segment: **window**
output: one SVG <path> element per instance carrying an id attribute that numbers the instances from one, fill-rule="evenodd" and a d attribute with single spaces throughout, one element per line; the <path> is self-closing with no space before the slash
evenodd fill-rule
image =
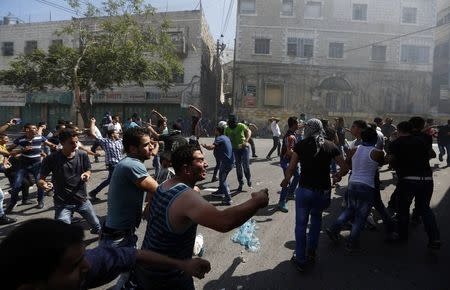
<path id="1" fill-rule="evenodd" d="M 60 46 L 64 45 L 63 44 L 63 40 L 61 39 L 56 39 L 52 40 L 52 41 L 51 45 Z"/>
<path id="2" fill-rule="evenodd" d="M 321 18 L 322 16 L 322 4 L 321 2 L 313 1 L 307 1 L 306 4 L 304 12 L 304 17 L 307 18 Z"/>
<path id="3" fill-rule="evenodd" d="M 12 42 L 3 42 L 2 45 L 2 55 L 5 56 L 13 56 L 14 54 L 14 43 Z"/>
<path id="4" fill-rule="evenodd" d="M 270 39 L 262 38 L 259 38 L 255 39 L 255 54 L 270 54 Z"/>
<path id="5" fill-rule="evenodd" d="M 372 48 L 372 61 L 386 61 L 386 46 L 377 45 L 373 45 Z"/>
<path id="6" fill-rule="evenodd" d="M 313 39 L 293 38 L 288 38 L 287 49 L 287 55 L 290 56 L 305 58 L 312 57 L 313 55 L 314 46 L 313 43 Z"/>
<path id="7" fill-rule="evenodd" d="M 418 64 L 425 64 L 429 63 L 430 55 L 430 48 L 425 46 L 406 45 L 402 45 L 401 48 L 401 62 L 407 63 Z"/>
<path id="8" fill-rule="evenodd" d="M 353 20 L 364 21 L 368 20 L 367 19 L 367 4 L 354 4 L 353 7 Z"/>
<path id="9" fill-rule="evenodd" d="M 257 0 L 241 0 L 240 3 L 240 14 L 255 14 L 256 12 L 255 1 Z"/>
<path id="10" fill-rule="evenodd" d="M 293 16 L 293 0 L 283 0 L 282 3 L 282 10 L 281 14 L 284 16 Z"/>
<path id="11" fill-rule="evenodd" d="M 283 104 L 283 87 L 282 85 L 268 84 L 266 85 L 265 98 L 265 105 L 270 106 L 282 106 Z"/>
<path id="12" fill-rule="evenodd" d="M 330 110 L 331 111 L 337 111 L 337 95 L 334 93 L 327 93 L 326 98 L 326 109 Z"/>
<path id="13" fill-rule="evenodd" d="M 31 54 L 36 48 L 37 50 L 37 41 L 26 41 L 25 44 L 24 53 L 27 54 Z"/>
<path id="14" fill-rule="evenodd" d="M 403 7 L 402 12 L 402 23 L 415 24 L 417 20 L 417 8 L 409 7 Z"/>
<path id="15" fill-rule="evenodd" d="M 341 96 L 341 111 L 344 112 L 348 112 L 352 111 L 352 99 L 351 95 L 343 95 L 345 96 Z"/>
<path id="16" fill-rule="evenodd" d="M 329 46 L 329 58 L 343 58 L 344 48 L 344 44 L 335 42 L 336 43 L 330 43 Z"/>

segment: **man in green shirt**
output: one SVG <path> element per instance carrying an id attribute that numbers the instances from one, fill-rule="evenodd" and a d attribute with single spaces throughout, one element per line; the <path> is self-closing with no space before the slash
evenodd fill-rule
<path id="1" fill-rule="evenodd" d="M 248 142 L 251 136 L 251 130 L 244 124 L 236 122 L 236 115 L 230 114 L 228 120 L 228 126 L 225 130 L 225 135 L 229 137 L 231 141 L 236 164 L 236 171 L 239 184 L 237 191 L 242 191 L 243 183 L 243 172 L 247 180 L 247 185 L 252 188 L 251 176 L 249 162 L 250 161 L 249 154 L 249 144 Z"/>

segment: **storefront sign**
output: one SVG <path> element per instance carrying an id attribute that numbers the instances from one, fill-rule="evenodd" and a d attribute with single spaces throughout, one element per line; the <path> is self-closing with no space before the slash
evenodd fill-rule
<path id="1" fill-rule="evenodd" d="M 26 100 L 25 94 L 23 93 L 16 92 L 10 91 L 0 91 L 0 106 L 25 106 Z"/>

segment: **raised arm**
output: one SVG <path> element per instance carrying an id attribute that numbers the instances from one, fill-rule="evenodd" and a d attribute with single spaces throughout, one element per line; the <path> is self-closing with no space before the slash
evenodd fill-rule
<path id="1" fill-rule="evenodd" d="M 189 105 L 189 111 L 194 114 L 198 117 L 200 118 L 202 117 L 202 113 L 201 110 L 196 107 L 192 105 Z"/>
<path id="2" fill-rule="evenodd" d="M 9 128 L 14 125 L 13 120 L 12 118 L 11 120 L 6 123 L 0 127 L 0 133 L 3 133 L 4 132 Z"/>
<path id="3" fill-rule="evenodd" d="M 166 120 L 168 119 L 165 117 L 157 111 L 153 109 L 151 113 L 156 115 L 159 119 Z"/>

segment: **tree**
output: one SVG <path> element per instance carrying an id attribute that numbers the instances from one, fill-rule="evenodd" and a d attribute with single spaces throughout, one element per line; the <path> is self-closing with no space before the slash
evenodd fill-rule
<path id="1" fill-rule="evenodd" d="M 181 72 L 181 65 L 168 31 L 170 25 L 169 21 L 155 14 L 155 9 L 148 5 L 144 5 L 142 0 L 106 0 L 100 9 L 88 3 L 82 7 L 80 0 L 68 0 L 69 5 L 84 17 L 72 19 L 67 26 L 55 33 L 59 35 L 70 35 L 77 45 L 71 47 L 60 45 L 52 45 L 47 52 L 40 50 L 36 50 L 30 54 L 20 56 L 11 62 L 10 68 L 4 71 L 0 71 L 0 83 L 14 86 L 24 92 L 46 91 L 55 88 L 65 88 L 74 92 L 76 116 L 80 113 L 86 125 L 92 114 L 92 98 L 97 92 L 128 83 L 134 83 L 142 87 L 145 83 L 151 82 L 159 87 L 165 92 L 170 88 L 174 75 Z"/>

